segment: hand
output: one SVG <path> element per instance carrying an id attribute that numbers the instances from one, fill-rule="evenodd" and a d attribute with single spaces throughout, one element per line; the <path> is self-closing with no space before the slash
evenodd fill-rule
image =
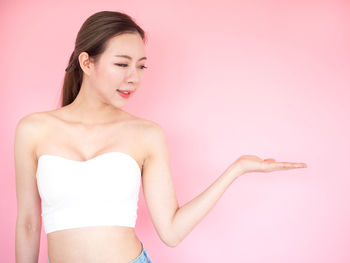
<path id="1" fill-rule="evenodd" d="M 275 162 L 275 159 L 269 158 L 271 159 L 261 159 L 257 156 L 251 155 L 243 155 L 235 161 L 233 165 L 235 165 L 241 170 L 242 174 L 250 172 L 269 172 L 281 170 L 286 170 L 298 168 L 305 168 L 307 167 L 306 163 L 302 163 L 282 162 Z"/>

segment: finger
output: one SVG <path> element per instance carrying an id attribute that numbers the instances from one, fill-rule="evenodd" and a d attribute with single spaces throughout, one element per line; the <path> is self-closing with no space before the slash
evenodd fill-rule
<path id="1" fill-rule="evenodd" d="M 275 162 L 275 159 L 271 158 L 267 159 L 264 159 L 264 161 L 268 161 Z"/>
<path id="2" fill-rule="evenodd" d="M 301 168 L 305 168 L 308 166 L 304 163 L 297 163 L 283 162 L 280 162 L 276 163 L 280 168 L 287 169 Z"/>

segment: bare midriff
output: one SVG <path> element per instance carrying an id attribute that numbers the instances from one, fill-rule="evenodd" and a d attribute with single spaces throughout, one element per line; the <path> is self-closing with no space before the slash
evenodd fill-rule
<path id="1" fill-rule="evenodd" d="M 92 227 L 87 227 L 68 229 L 53 232 L 47 234 L 48 246 L 48 254 L 50 263 L 75 263 L 79 262 L 90 263 L 102 262 L 107 263 L 112 263 L 116 262 L 125 263 L 131 262 L 141 254 L 142 250 L 142 245 L 135 233 L 134 228 L 122 226 L 94 226 Z"/>

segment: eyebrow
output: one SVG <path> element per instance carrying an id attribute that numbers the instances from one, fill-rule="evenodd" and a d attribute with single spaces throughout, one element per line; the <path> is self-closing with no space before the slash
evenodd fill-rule
<path id="1" fill-rule="evenodd" d="M 115 55 L 115 57 L 122 57 L 130 59 L 132 59 L 130 56 L 126 55 Z M 143 57 L 138 60 L 138 61 L 147 59 L 147 57 Z"/>

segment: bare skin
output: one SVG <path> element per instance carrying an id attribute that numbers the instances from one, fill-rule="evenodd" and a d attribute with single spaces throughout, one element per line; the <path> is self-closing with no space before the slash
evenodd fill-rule
<path id="1" fill-rule="evenodd" d="M 146 156 L 146 150 L 142 140 L 145 132 L 150 123 L 134 116 L 121 109 L 133 95 L 126 99 L 120 96 L 115 89 L 126 89 L 136 91 L 143 77 L 143 68 L 145 61 L 139 59 L 145 57 L 144 43 L 138 34 L 124 34 L 113 38 L 108 43 L 108 48 L 102 55 L 98 63 L 94 63 L 86 52 L 82 52 L 79 57 L 80 66 L 84 72 L 83 82 L 79 94 L 71 104 L 56 110 L 49 112 L 45 122 L 45 130 L 37 149 L 37 157 L 46 153 L 50 153 L 75 160 L 88 160 L 104 152 L 121 151 L 131 155 L 138 163 L 141 170 Z M 71 262 L 130 262 L 139 256 L 142 250 L 142 246 L 133 228 L 122 226 L 100 226 L 96 227 L 86 227 L 53 232 L 48 234 L 48 249 L 50 263 Z M 131 59 L 115 57 L 116 54 L 129 55 Z"/>
<path id="2" fill-rule="evenodd" d="M 49 153 L 61 156 L 74 160 L 88 160 L 103 152 L 116 151 L 120 150 L 129 154 L 138 162 L 141 170 L 148 154 L 142 137 L 150 124 L 148 121 L 140 119 L 125 112 L 111 123 L 89 126 L 88 128 L 83 125 L 68 120 L 71 118 L 69 105 L 60 109 L 43 114 L 42 118 L 43 128 L 39 137 L 41 138 L 37 146 L 36 155 L 38 159 L 42 154 Z M 135 233 L 134 228 L 119 226 L 100 226 L 98 227 L 88 227 L 62 230 L 48 234 L 48 251 L 50 263 L 71 262 L 132 262 L 141 252 L 142 247 L 139 239 Z M 305 163 L 277 162 L 273 159 L 264 159 L 251 155 L 243 155 L 230 165 L 227 169 L 208 189 L 176 211 L 174 216 L 172 228 L 174 233 L 173 235 L 178 237 L 176 246 L 204 216 L 232 182 L 241 175 L 251 172 L 268 172 L 306 167 Z M 99 144 L 99 149 L 83 149 L 87 145 L 92 148 Z M 106 145 L 101 145 L 100 141 L 105 141 Z M 105 140 L 112 137 L 111 141 Z M 201 205 L 205 201 L 205 206 Z"/>
<path id="3" fill-rule="evenodd" d="M 36 152 L 37 158 L 46 153 L 51 154 L 58 155 L 69 159 L 82 161 L 90 159 L 103 152 L 118 151 L 122 151 L 131 155 L 138 163 L 141 169 L 145 157 L 145 153 L 141 139 L 145 122 L 127 113 L 110 123 L 86 127 L 78 123 L 74 123 L 70 121 L 69 106 L 46 113 L 42 113 L 42 122 L 43 124 Z M 142 246 L 139 239 L 135 233 L 134 228 L 122 226 L 100 226 L 96 227 L 88 227 L 62 230 L 53 232 L 47 234 L 49 259 L 51 263 L 68 262 L 129 262 L 138 257 L 142 250 Z M 104 145 L 100 143 L 105 141 Z"/>
<path id="4" fill-rule="evenodd" d="M 245 173 L 258 172 L 269 172 L 276 171 L 293 169 L 298 168 L 306 168 L 307 164 L 306 163 L 284 162 L 276 162 L 275 159 L 271 158 L 266 159 L 262 159 L 257 156 L 253 155 L 243 155 L 235 161 L 233 165 L 240 167 L 241 171 L 241 175 Z"/>
<path id="5" fill-rule="evenodd" d="M 136 91 L 142 79 L 143 73 L 142 66 L 145 55 L 144 44 L 137 34 L 124 34 L 113 38 L 97 64 L 93 63 L 85 51 L 79 55 L 80 66 L 85 74 L 79 94 L 71 104 L 56 110 L 37 114 L 20 122 L 16 130 L 15 158 L 16 162 L 16 183 L 18 206 L 18 214 L 16 228 L 16 262 L 37 262 L 41 228 L 39 200 L 35 178 L 35 168 L 38 158 L 43 154 L 59 155 L 68 159 L 84 161 L 93 158 L 102 153 L 113 151 L 122 151 L 132 156 L 138 163 L 142 172 L 142 185 L 146 203 L 154 226 L 161 240 L 168 246 L 177 246 L 206 215 L 234 180 L 243 174 L 251 172 L 268 172 L 306 167 L 305 163 L 277 162 L 273 159 L 264 159 L 251 155 L 243 155 L 234 162 L 204 191 L 181 207 L 178 204 L 170 170 L 169 155 L 165 133 L 160 126 L 150 121 L 138 118 L 122 110 L 128 99 L 122 97 L 115 89 L 128 89 Z M 118 226 L 100 226 L 62 230 L 48 234 L 49 263 L 89 262 L 130 262 L 141 253 L 141 244 L 133 228 Z M 115 58 L 114 54 L 127 54 L 130 58 Z M 35 125 L 31 123 L 40 123 L 40 129 Z M 35 139 L 35 146 L 31 146 Z"/>

